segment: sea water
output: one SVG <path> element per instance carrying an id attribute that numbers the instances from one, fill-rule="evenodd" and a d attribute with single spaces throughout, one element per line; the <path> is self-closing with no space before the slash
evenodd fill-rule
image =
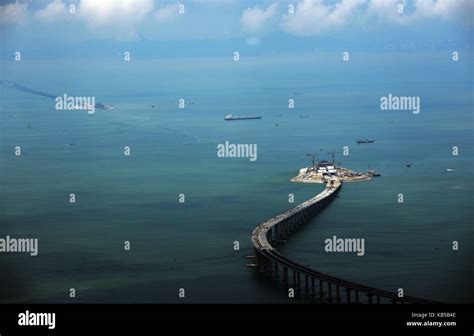
<path id="1" fill-rule="evenodd" d="M 232 58 L 159 59 L 153 60 L 57 60 L 2 62 L 3 78 L 54 95 L 95 96 L 97 102 L 113 104 L 114 110 L 78 111 L 56 111 L 53 99 L 8 88 L 1 88 L 0 161 L 0 236 L 38 238 L 38 256 L 16 254 L 0 255 L 3 284 L 0 290 L 1 302 L 289 302 L 286 291 L 259 279 L 254 271 L 246 267 L 252 252 L 250 234 L 255 226 L 322 191 L 323 185 L 290 183 L 289 179 L 311 163 L 307 154 L 318 154 L 317 159 L 333 160 L 329 152 L 335 152 L 335 162 L 356 172 L 374 168 L 383 176 L 366 182 L 344 184 L 339 197 L 278 249 L 285 255 L 317 270 L 352 281 L 393 291 L 404 288 L 404 294 L 449 302 L 472 302 L 473 212 L 473 171 L 472 64 L 468 56 L 454 63 L 448 53 L 351 53 L 350 62 L 343 62 L 338 53 L 318 53 L 261 55 L 234 62 Z M 335 237 L 366 239 L 363 258 L 351 253 L 324 253 L 324 239 Z M 380 110 L 380 97 L 389 95 L 420 96 L 420 113 Z M 226 142 L 258 145 L 258 160 L 217 156 L 217 146 Z M 226 114 L 261 116 L 261 120 L 223 121 Z M 356 144 L 357 139 L 376 139 L 374 144 Z M 178 289 L 185 288 L 186 298 L 178 298 Z M 76 203 L 68 203 L 71 192 L 75 194 Z M 21 156 L 15 156 L 15 146 L 21 146 Z M 75 288 L 76 298 L 70 299 L 70 289 Z M 452 250 L 453 240 L 459 242 L 458 250 Z M 288 108 L 288 99 L 294 99 L 294 108 Z M 124 146 L 130 147 L 130 156 L 124 155 Z M 459 156 L 453 156 L 453 145 L 459 149 Z M 404 194 L 404 203 L 398 203 L 398 194 Z M 343 156 L 343 147 L 348 146 L 349 155 Z M 290 193 L 294 195 L 295 203 L 288 203 Z M 179 99 L 184 99 L 185 108 L 179 108 Z"/>

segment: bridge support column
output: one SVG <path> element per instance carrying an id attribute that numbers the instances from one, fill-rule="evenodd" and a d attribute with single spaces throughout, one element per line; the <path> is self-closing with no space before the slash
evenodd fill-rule
<path id="1" fill-rule="evenodd" d="M 255 258 L 256 256 L 257 269 L 260 273 L 264 271 L 263 259 L 260 253 L 256 249 Z"/>
<path id="2" fill-rule="evenodd" d="M 380 297 L 381 296 L 377 295 L 377 304 L 380 304 Z"/>
<path id="3" fill-rule="evenodd" d="M 273 273 L 272 266 L 272 261 L 270 259 L 266 259 L 265 257 L 265 263 L 264 261 L 265 269 L 265 274 L 271 278 Z"/>
<path id="4" fill-rule="evenodd" d="M 367 294 L 368 296 L 368 303 L 371 304 L 373 303 L 373 295 L 371 294 Z"/>
<path id="5" fill-rule="evenodd" d="M 338 285 L 336 285 L 336 303 L 340 303 L 341 299 L 340 294 L 340 286 Z"/>
<path id="6" fill-rule="evenodd" d="M 309 282 L 308 284 L 309 279 L 308 275 L 305 275 L 305 293 L 308 293 L 309 289 Z"/>
<path id="7" fill-rule="evenodd" d="M 331 304 L 332 300 L 332 285 L 329 281 L 328 283 L 328 300 Z"/>
<path id="8" fill-rule="evenodd" d="M 275 262 L 275 277 L 278 282 L 279 275 L 279 271 L 278 262 Z"/>
<path id="9" fill-rule="evenodd" d="M 288 278 L 288 269 L 287 267 L 283 267 L 283 282 L 284 286 L 288 287 L 289 283 Z"/>
<path id="10" fill-rule="evenodd" d="M 268 271 L 268 261 L 267 259 L 262 257 L 262 262 L 263 272 L 266 274 Z"/>
<path id="11" fill-rule="evenodd" d="M 321 299 L 324 295 L 325 294 L 323 290 L 323 281 L 321 280 L 319 280 L 319 295 Z"/>
<path id="12" fill-rule="evenodd" d="M 357 289 L 355 292 L 355 297 L 356 303 L 359 303 L 359 292 Z"/>
<path id="13" fill-rule="evenodd" d="M 293 272 L 293 288 L 296 292 L 297 288 L 296 276 L 296 272 L 294 269 Z"/>
<path id="14" fill-rule="evenodd" d="M 312 294 L 312 296 L 315 296 L 315 280 L 312 276 L 311 280 Z"/>
<path id="15" fill-rule="evenodd" d="M 351 289 L 347 288 L 346 287 L 347 297 L 347 303 L 351 303 Z"/>
<path id="16" fill-rule="evenodd" d="M 297 279 L 298 285 L 297 283 L 298 292 L 301 288 L 301 279 L 300 275 L 301 275 L 298 271 L 297 275 Z"/>

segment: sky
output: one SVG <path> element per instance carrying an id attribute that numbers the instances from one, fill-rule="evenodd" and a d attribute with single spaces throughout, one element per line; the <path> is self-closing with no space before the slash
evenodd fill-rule
<path id="1" fill-rule="evenodd" d="M 293 48 L 298 50 L 313 43 L 318 46 L 368 48 L 381 43 L 414 44 L 421 48 L 437 43 L 436 48 L 444 46 L 462 48 L 470 48 L 473 30 L 474 0 L 291 0 L 287 1 L 203 0 L 162 1 L 157 0 L 0 0 L 0 25 L 2 41 L 2 58 L 18 49 L 35 51 L 35 55 L 52 55 L 55 51 L 76 46 L 87 47 L 88 43 L 101 42 L 113 45 L 136 45 L 146 49 L 146 45 L 169 44 L 170 48 L 189 42 L 199 54 L 197 41 L 203 41 L 202 48 L 233 43 L 245 48 L 272 51 Z M 194 53 L 192 49 L 187 48 L 188 52 Z"/>

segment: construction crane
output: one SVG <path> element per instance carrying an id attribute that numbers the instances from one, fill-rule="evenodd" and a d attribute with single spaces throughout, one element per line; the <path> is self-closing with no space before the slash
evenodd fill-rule
<path id="1" fill-rule="evenodd" d="M 317 154 L 306 154 L 306 156 L 311 156 L 312 158 L 312 167 L 314 170 L 315 164 L 315 156 L 316 158 Z"/>
<path id="2" fill-rule="evenodd" d="M 331 154 L 332 156 L 332 162 L 334 166 L 335 163 L 335 152 L 329 152 L 326 154 Z"/>

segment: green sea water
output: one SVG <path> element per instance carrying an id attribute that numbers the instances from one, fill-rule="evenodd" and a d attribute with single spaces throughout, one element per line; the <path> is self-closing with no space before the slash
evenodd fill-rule
<path id="1" fill-rule="evenodd" d="M 301 168 L 309 165 L 308 153 L 317 153 L 319 159 L 329 159 L 333 150 L 341 166 L 365 172 L 369 164 L 383 175 L 373 181 L 343 185 L 340 197 L 279 249 L 284 255 L 326 273 L 387 290 L 404 289 L 405 294 L 449 302 L 474 302 L 474 294 L 470 286 L 474 253 L 473 234 L 473 68 L 468 56 L 454 63 L 448 54 L 379 54 L 351 53 L 351 62 L 344 62 L 333 52 L 292 55 L 264 55 L 235 62 L 231 58 L 158 60 L 73 60 L 2 62 L 2 78 L 48 93 L 95 96 L 98 101 L 115 105 L 113 110 L 98 110 L 92 116 L 83 111 L 56 111 L 52 99 L 8 88 L 1 88 L 0 161 L 0 236 L 39 238 L 39 256 L 0 254 L 3 284 L 0 294 L 1 302 L 289 302 L 285 291 L 260 280 L 252 270 L 245 267 L 252 250 L 249 236 L 256 225 L 320 192 L 323 186 L 288 182 Z M 342 238 L 365 238 L 365 255 L 324 253 L 324 240 L 335 235 Z M 415 115 L 408 111 L 380 111 L 380 97 L 388 95 L 421 96 L 421 114 Z M 218 158 L 216 146 L 224 142 L 258 144 L 258 159 L 254 163 L 245 158 Z M 262 115 L 262 120 L 225 122 L 225 114 Z M 356 145 L 357 138 L 374 138 L 374 144 Z M 178 299 L 178 288 L 186 289 L 186 299 Z M 76 288 L 77 298 L 69 299 L 69 288 Z M 69 193 L 76 193 L 76 204 L 69 204 Z M 123 146 L 131 147 L 131 156 L 123 156 Z M 185 109 L 177 108 L 180 98 L 186 99 Z M 20 157 L 14 155 L 15 145 L 23 149 Z M 295 99 L 295 109 L 288 109 L 289 98 Z M 288 204 L 289 193 L 295 194 L 295 204 Z M 452 146 L 459 147 L 459 156 L 452 156 Z M 404 204 L 397 203 L 397 194 L 404 194 Z M 459 241 L 459 250 L 452 251 L 452 241 Z M 343 146 L 349 146 L 349 156 L 342 156 Z M 130 241 L 131 251 L 124 251 L 124 241 Z M 178 203 L 178 194 L 185 194 L 185 203 Z M 240 251 L 234 251 L 234 241 L 240 242 Z"/>

